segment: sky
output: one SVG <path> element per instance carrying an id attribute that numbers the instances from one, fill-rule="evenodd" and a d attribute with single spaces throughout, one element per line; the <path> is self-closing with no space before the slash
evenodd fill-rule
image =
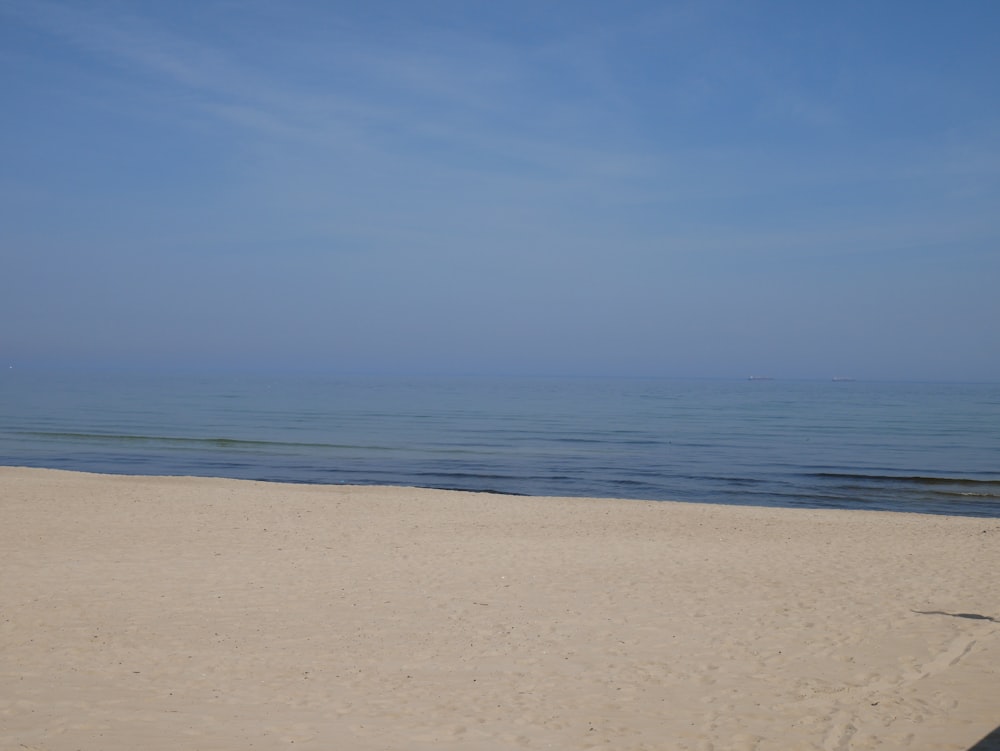
<path id="1" fill-rule="evenodd" d="M 0 0 L 0 364 L 8 366 L 317 371 L 333 373 L 828 378 L 1000 381 L 1000 4 L 993 0 L 812 3 L 744 0 L 650 1 L 239 0 Z"/>

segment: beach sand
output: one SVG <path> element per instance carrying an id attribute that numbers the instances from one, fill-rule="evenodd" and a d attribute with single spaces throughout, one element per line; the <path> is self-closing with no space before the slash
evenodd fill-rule
<path id="1" fill-rule="evenodd" d="M 54 751 L 141 749 L 497 750 L 506 749 L 968 749 L 1000 723 L 1000 520 L 869 512 L 782 509 L 594 499 L 532 498 L 403 488 L 293 485 L 213 479 L 112 476 L 0 467 L 0 748 Z"/>

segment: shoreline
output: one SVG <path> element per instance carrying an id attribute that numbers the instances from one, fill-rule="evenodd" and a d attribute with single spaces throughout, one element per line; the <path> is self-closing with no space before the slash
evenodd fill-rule
<path id="1" fill-rule="evenodd" d="M 907 508 L 897 504 L 873 505 L 869 503 L 825 502 L 806 500 L 771 502 L 763 500 L 753 502 L 722 499 L 709 501 L 696 499 L 663 498 L 628 495 L 603 495 L 581 492 L 574 494 L 554 494 L 505 490 L 488 487 L 453 487 L 399 483 L 380 483 L 376 481 L 345 481 L 333 482 L 315 479 L 292 479 L 287 477 L 243 476 L 236 474 L 193 474 L 182 471 L 170 474 L 160 472 L 136 473 L 123 470 L 80 468 L 73 466 L 60 466 L 12 463 L 0 464 L 0 468 L 37 470 L 114 477 L 223 480 L 297 486 L 412 489 L 433 492 L 478 494 L 520 498 L 557 498 L 569 500 L 594 499 L 625 502 L 679 503 L 697 505 L 800 510 L 816 510 L 925 515 L 991 520 L 1000 520 L 1000 512 L 965 505 L 954 508 L 939 505 L 931 506 L 918 502 Z M 856 474 L 842 476 L 853 479 L 938 486 L 946 484 L 995 486 L 1000 483 L 1000 479 L 987 479 L 922 475 L 875 475 Z"/>
<path id="2" fill-rule="evenodd" d="M 1000 519 L 876 511 L 766 507 L 679 502 L 540 497 L 398 487 L 294 484 L 212 478 L 107 475 L 0 466 L 0 547 L 5 553 L 0 691 L 0 746 L 32 749 L 223 748 L 479 749 L 540 748 L 689 749 L 967 749 L 1000 724 L 1000 616 L 994 571 L 1000 570 Z"/>
<path id="3" fill-rule="evenodd" d="M 994 456 L 1000 455 L 1000 389 L 992 385 L 949 387 L 939 384 L 854 384 L 846 391 L 826 384 L 788 383 L 772 389 L 741 382 L 556 379 L 543 383 L 528 379 L 356 379 L 289 377 L 272 380 L 209 375 L 171 378 L 124 373 L 114 377 L 16 378 L 5 395 L 7 421 L 0 431 L 0 451 L 6 463 L 96 472 L 215 476 L 285 482 L 437 487 L 480 492 L 490 490 L 534 496 L 604 497 L 786 507 L 849 508 L 1000 518 L 1000 480 Z"/>

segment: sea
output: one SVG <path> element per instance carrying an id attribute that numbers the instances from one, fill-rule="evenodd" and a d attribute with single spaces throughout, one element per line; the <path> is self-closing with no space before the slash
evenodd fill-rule
<path id="1" fill-rule="evenodd" d="M 0 464 L 119 474 L 211 476 L 300 483 L 412 486 L 540 496 L 600 497 L 788 507 L 860 509 L 1000 518 L 1000 384 L 906 383 L 849 381 L 625 379 L 621 378 L 349 377 L 318 375 L 159 374 L 127 372 L 9 371 L 0 371 Z"/>

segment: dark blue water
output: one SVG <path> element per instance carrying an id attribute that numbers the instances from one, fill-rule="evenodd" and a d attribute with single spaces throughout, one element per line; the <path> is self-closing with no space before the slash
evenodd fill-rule
<path id="1" fill-rule="evenodd" d="M 0 373 L 0 464 L 139 474 L 216 476 L 311 483 L 389 484 L 526 494 L 684 500 L 715 503 L 872 509 L 1000 517 L 1000 385 L 830 382 L 481 378 L 450 379 L 188 376 L 28 373 L 12 370 Z"/>

